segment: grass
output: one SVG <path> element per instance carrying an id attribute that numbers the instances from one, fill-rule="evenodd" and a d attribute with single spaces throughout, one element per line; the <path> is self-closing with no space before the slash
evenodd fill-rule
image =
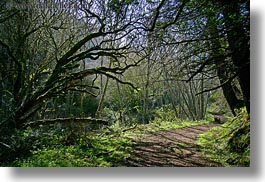
<path id="1" fill-rule="evenodd" d="M 244 166 L 246 167 L 250 165 L 250 122 L 249 118 L 245 109 L 243 108 L 236 118 L 232 118 L 228 120 L 225 124 L 221 125 L 222 126 L 215 127 L 204 133 L 199 136 L 198 142 L 201 148 L 203 155 L 228 167 L 231 166 Z"/>
<path id="2" fill-rule="evenodd" d="M 31 151 L 31 155 L 28 158 L 16 160 L 12 165 L 14 166 L 29 167 L 84 167 L 102 167 L 119 166 L 123 159 L 127 157 L 131 144 L 129 140 L 122 139 L 116 138 L 110 138 L 94 136 L 95 137 L 88 137 L 77 140 L 74 145 L 66 146 L 68 145 L 54 145 L 46 147 L 42 147 Z"/>
<path id="3" fill-rule="evenodd" d="M 122 166 L 124 160 L 128 157 L 133 145 L 133 140 L 140 137 L 144 137 L 146 133 L 174 128 L 179 128 L 209 123 L 209 121 L 192 121 L 176 119 L 172 121 L 164 121 L 160 119 L 157 119 L 146 125 L 138 125 L 129 129 L 127 128 L 110 128 L 104 129 L 100 132 L 98 131 L 91 133 L 88 135 L 83 135 L 71 137 L 68 135 L 54 132 L 52 138 L 50 133 L 48 139 L 43 138 L 42 141 L 38 141 L 39 144 L 32 149 L 29 156 L 18 159 L 13 162 L 10 166 L 33 167 L 101 167 Z M 40 137 L 40 131 L 38 131 L 38 137 Z"/>
<path id="4" fill-rule="evenodd" d="M 168 121 L 162 120 L 159 118 L 145 125 L 143 124 L 137 126 L 137 129 L 129 131 L 125 133 L 124 132 L 124 136 L 134 139 L 135 138 L 140 138 L 144 137 L 146 133 L 150 132 L 154 132 L 162 130 L 172 129 L 181 128 L 198 125 L 207 124 L 211 121 L 205 120 L 193 121 L 187 120 L 175 119 L 171 121 Z"/>

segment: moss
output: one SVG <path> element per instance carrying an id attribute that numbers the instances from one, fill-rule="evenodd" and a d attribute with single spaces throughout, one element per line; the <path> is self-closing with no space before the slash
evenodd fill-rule
<path id="1" fill-rule="evenodd" d="M 211 159 L 221 163 L 225 166 L 250 166 L 250 120 L 245 108 L 239 112 L 238 116 L 230 119 L 224 124 L 220 126 L 215 127 L 199 136 L 198 142 L 200 146 L 202 153 L 207 157 Z"/>

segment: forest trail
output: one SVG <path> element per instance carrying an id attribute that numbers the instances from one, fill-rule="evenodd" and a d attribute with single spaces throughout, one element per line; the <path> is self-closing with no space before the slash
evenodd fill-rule
<path id="1" fill-rule="evenodd" d="M 197 138 L 199 134 L 204 132 L 215 126 L 217 126 L 220 124 L 211 123 L 207 124 L 194 126 L 176 129 L 164 130 L 156 132 L 149 132 L 143 139 L 135 140 L 135 144 L 131 153 L 130 157 L 125 161 L 125 165 L 131 167 L 219 167 L 223 165 L 202 157 L 199 151 L 199 147 L 197 144 Z"/>

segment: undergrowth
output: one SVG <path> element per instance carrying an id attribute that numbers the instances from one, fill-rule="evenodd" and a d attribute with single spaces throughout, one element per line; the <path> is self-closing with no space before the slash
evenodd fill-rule
<path id="1" fill-rule="evenodd" d="M 198 142 L 201 148 L 203 155 L 211 159 L 221 163 L 225 166 L 246 166 L 244 167 L 250 166 L 250 120 L 248 115 L 246 109 L 242 109 L 238 115 L 234 118 L 229 119 L 226 123 L 220 126 L 215 127 L 204 133 L 199 135 Z"/>
<path id="2" fill-rule="evenodd" d="M 185 121 L 176 119 L 172 121 L 165 121 L 159 118 L 146 125 L 142 124 L 133 126 L 128 128 L 123 127 L 110 127 L 92 132 L 88 134 L 77 134 L 76 132 L 64 130 L 51 130 L 47 133 L 47 128 L 43 130 L 29 129 L 23 133 L 24 139 L 26 141 L 30 141 L 32 146 L 28 155 L 23 156 L 12 162 L 9 166 L 34 167 L 100 167 L 123 166 L 123 162 L 129 155 L 135 140 L 140 137 L 144 137 L 149 132 L 174 128 L 180 128 L 194 125 L 205 124 L 210 121 Z"/>
<path id="3" fill-rule="evenodd" d="M 91 135 L 79 137 L 74 138 L 71 143 L 62 138 L 61 139 L 57 138 L 57 142 L 52 140 L 51 144 L 47 143 L 43 146 L 37 147 L 30 151 L 31 155 L 26 158 L 22 158 L 17 160 L 12 163 L 12 166 L 31 167 L 90 167 L 104 167 L 119 166 L 128 155 L 131 145 L 131 141 L 126 139 L 111 135 L 107 136 L 107 135 L 102 136 L 95 134 L 96 135 Z"/>

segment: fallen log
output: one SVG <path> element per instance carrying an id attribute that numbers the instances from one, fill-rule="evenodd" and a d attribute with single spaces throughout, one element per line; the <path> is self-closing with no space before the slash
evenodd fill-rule
<path id="1" fill-rule="evenodd" d="M 37 120 L 29 122 L 24 125 L 24 128 L 30 126 L 32 127 L 40 125 L 45 125 L 59 123 L 65 124 L 66 123 L 72 123 L 70 122 L 77 123 L 87 123 L 96 124 L 109 125 L 109 122 L 105 120 L 101 119 L 98 119 L 89 117 L 87 118 L 59 118 L 49 119 Z"/>

